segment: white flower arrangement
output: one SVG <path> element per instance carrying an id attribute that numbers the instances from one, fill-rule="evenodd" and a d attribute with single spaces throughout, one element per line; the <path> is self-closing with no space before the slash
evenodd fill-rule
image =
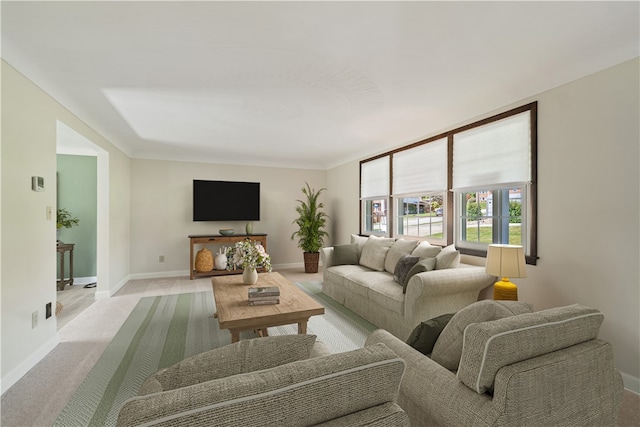
<path id="1" fill-rule="evenodd" d="M 237 243 L 227 251 L 227 256 L 230 261 L 228 262 L 227 269 L 235 269 L 239 266 L 243 269 L 253 268 L 252 269 L 262 268 L 269 272 L 272 271 L 270 256 L 262 245 L 261 243 L 252 241 L 249 238 Z"/>

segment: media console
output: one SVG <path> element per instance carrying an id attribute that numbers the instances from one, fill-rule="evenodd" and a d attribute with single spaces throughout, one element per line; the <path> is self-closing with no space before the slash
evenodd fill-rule
<path id="1" fill-rule="evenodd" d="M 189 235 L 190 243 L 190 279 L 192 280 L 197 277 L 202 277 L 235 274 L 241 274 L 243 269 L 231 270 L 216 270 L 215 265 L 213 270 L 206 272 L 197 272 L 195 269 L 195 253 L 194 246 L 199 245 L 203 246 L 207 245 L 228 246 L 233 246 L 237 242 L 243 241 L 248 238 L 253 241 L 261 243 L 265 250 L 267 249 L 267 234 L 241 234 L 228 236 L 224 236 L 219 234 L 211 235 Z M 212 250 L 214 257 L 218 250 Z"/>

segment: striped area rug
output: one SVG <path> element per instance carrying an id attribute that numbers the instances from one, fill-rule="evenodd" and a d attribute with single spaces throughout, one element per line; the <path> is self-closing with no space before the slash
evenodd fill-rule
<path id="1" fill-rule="evenodd" d="M 230 332 L 219 329 L 218 322 L 212 315 L 215 311 L 215 303 L 211 292 L 196 293 L 169 295 L 142 298 L 56 420 L 54 426 L 110 426 L 115 424 L 119 410 L 125 400 L 136 395 L 139 388 L 145 379 L 154 372 L 195 354 L 231 343 Z M 321 293 L 321 282 L 304 282 L 296 284 L 325 307 L 325 315 L 311 317 L 308 324 L 308 333 L 316 335 L 335 352 L 342 352 L 362 347 L 368 335 L 375 329 L 373 325 Z M 297 334 L 297 325 L 285 325 L 268 329 L 270 335 Z M 252 338 L 257 336 L 251 332 L 243 332 L 240 339 Z"/>

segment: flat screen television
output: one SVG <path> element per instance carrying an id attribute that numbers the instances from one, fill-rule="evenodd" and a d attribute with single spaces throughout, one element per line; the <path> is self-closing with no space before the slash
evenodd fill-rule
<path id="1" fill-rule="evenodd" d="M 199 180 L 193 180 L 193 221 L 230 221 L 234 220 L 253 221 L 260 220 L 260 183 L 254 182 L 217 181 Z"/>

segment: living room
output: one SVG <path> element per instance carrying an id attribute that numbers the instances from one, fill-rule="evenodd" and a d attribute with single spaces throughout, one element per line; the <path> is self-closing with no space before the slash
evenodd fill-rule
<path id="1" fill-rule="evenodd" d="M 538 264 L 528 266 L 528 277 L 518 280 L 520 300 L 532 303 L 536 310 L 578 303 L 597 308 L 605 315 L 599 336 L 613 345 L 616 366 L 622 374 L 626 388 L 640 394 L 640 337 L 638 164 L 639 118 L 638 55 L 623 59 L 601 59 L 588 74 L 566 81 L 554 81 L 546 88 L 511 100 L 497 93 L 476 105 L 473 115 L 449 115 L 446 122 L 434 116 L 437 127 L 409 137 L 401 130 L 386 137 L 390 142 L 368 145 L 368 152 L 323 166 L 301 161 L 298 167 L 259 164 L 260 153 L 270 151 L 268 142 L 251 147 L 245 162 L 186 159 L 169 160 L 128 154 L 120 143 L 75 110 L 74 104 L 63 102 L 64 94 L 45 90 L 47 69 L 29 76 L 18 65 L 18 57 L 7 59 L 3 48 L 2 79 L 2 389 L 3 393 L 59 344 L 55 317 L 45 319 L 45 305 L 56 300 L 54 281 L 57 260 L 51 244 L 55 239 L 55 227 L 46 209 L 55 205 L 57 126 L 61 122 L 94 145 L 98 158 L 99 189 L 103 226 L 99 226 L 97 296 L 108 299 L 131 279 L 188 275 L 188 235 L 214 233 L 220 228 L 243 229 L 244 223 L 193 223 L 190 218 L 190 186 L 193 179 L 219 179 L 261 182 L 263 214 L 254 231 L 269 234 L 269 249 L 275 269 L 301 266 L 302 254 L 290 237 L 294 230 L 295 206 L 305 182 L 316 188 L 328 188 L 323 200 L 329 217 L 330 244 L 348 243 L 350 234 L 360 231 L 359 196 L 359 160 L 393 149 L 534 101 L 538 102 Z M 30 189 L 31 176 L 44 176 L 45 192 L 34 192 Z M 562 72 L 549 64 L 537 72 L 542 76 Z M 39 313 L 39 326 L 32 328 L 32 312 Z M 482 266 L 484 258 L 469 260 Z M 520 85 L 537 87 L 533 80 Z M 309 154 L 323 150 L 309 147 Z M 465 98 L 450 101 L 462 105 Z M 157 261 L 162 254 L 166 262 Z"/>

